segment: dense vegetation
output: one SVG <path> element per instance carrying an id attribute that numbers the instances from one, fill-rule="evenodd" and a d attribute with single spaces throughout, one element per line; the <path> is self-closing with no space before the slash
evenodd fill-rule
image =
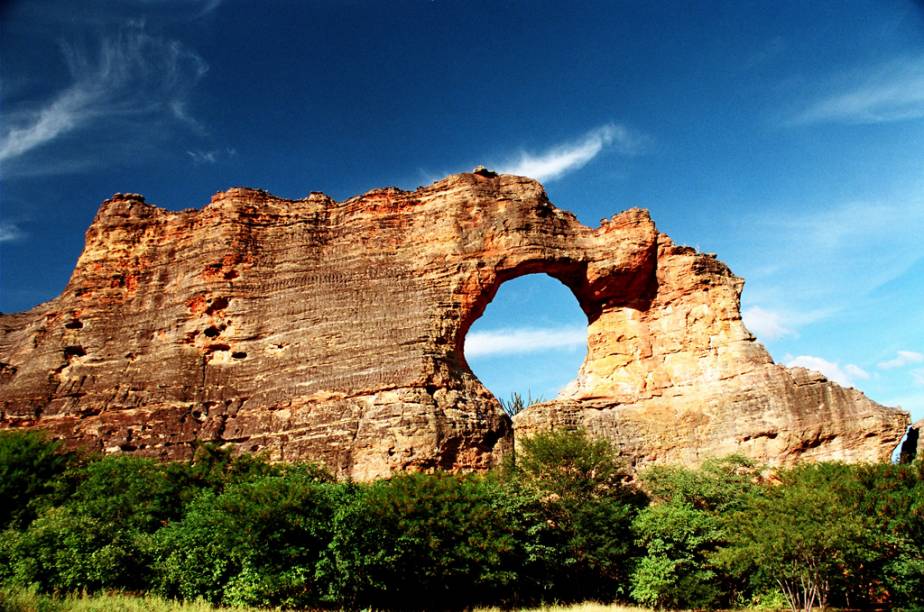
<path id="1" fill-rule="evenodd" d="M 606 442 L 563 431 L 525 440 L 517 461 L 490 475 L 408 474 L 367 484 L 334 481 L 322 468 L 303 464 L 280 465 L 202 445 L 191 462 L 166 464 L 127 456 L 90 457 L 67 453 L 35 432 L 0 432 L 0 582 L 4 593 L 68 593 L 122 591 L 233 606 L 424 608 L 460 608 L 482 605 L 514 606 L 587 600 L 634 602 L 660 608 L 767 606 L 802 608 L 823 605 L 924 610 L 924 464 L 851 466 L 829 463 L 772 471 L 736 457 L 710 461 L 697 470 L 661 466 L 642 473 L 639 485 L 629 485 L 616 453 Z"/>

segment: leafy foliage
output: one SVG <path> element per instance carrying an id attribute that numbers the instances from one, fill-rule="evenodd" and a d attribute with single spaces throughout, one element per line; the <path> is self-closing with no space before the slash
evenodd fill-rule
<path id="1" fill-rule="evenodd" d="M 517 480 L 522 484 L 546 495 L 553 495 L 568 501 L 581 500 L 598 497 L 621 496 L 629 493 L 624 484 L 627 479 L 626 468 L 618 462 L 615 450 L 607 440 L 590 438 L 585 432 L 562 430 L 542 433 L 523 439 L 520 443 L 513 471 Z"/>
<path id="2" fill-rule="evenodd" d="M 44 592 L 70 592 L 93 591 L 105 588 L 119 588 L 138 589 L 146 586 L 143 579 L 147 548 L 137 533 L 127 530 L 112 530 L 110 526 L 92 517 L 78 513 L 67 507 L 51 508 L 36 519 L 25 532 L 7 532 L 3 534 L 3 548 L 8 560 L 6 581 L 19 586 L 37 585 Z"/>
<path id="3" fill-rule="evenodd" d="M 503 498 L 494 481 L 473 476 L 405 474 L 364 487 L 335 517 L 331 556 L 320 572 L 331 584 L 330 599 L 354 606 L 410 607 L 423 609 L 458 607 L 493 601 L 503 596 L 503 590 L 514 585 L 517 579 L 516 568 L 524 556 L 522 543 L 518 542 L 504 509 L 497 504 Z"/>
<path id="4" fill-rule="evenodd" d="M 646 553 L 638 562 L 632 574 L 632 597 L 642 604 L 661 608 L 713 607 L 717 604 L 722 594 L 716 573 L 707 557 L 723 539 L 720 524 L 716 517 L 681 500 L 672 501 L 651 506 L 641 512 L 633 525 L 637 543 Z"/>
<path id="5" fill-rule="evenodd" d="M 635 552 L 629 525 L 645 498 L 626 485 L 627 474 L 611 444 L 607 440 L 591 438 L 583 431 L 553 431 L 523 439 L 511 472 L 516 485 L 538 497 L 543 517 L 552 528 L 549 535 L 554 539 L 555 558 L 550 561 L 549 573 L 556 579 L 549 586 L 559 600 L 570 601 L 591 598 L 609 600 L 626 594 L 630 559 Z"/>
<path id="6" fill-rule="evenodd" d="M 818 605 L 919 610 L 924 606 L 924 463 L 863 465 L 821 464 L 769 471 L 738 457 L 708 460 L 698 469 L 658 467 L 647 470 L 632 485 L 614 447 L 580 432 L 552 432 L 521 440 L 515 462 L 489 475 L 405 474 L 373 483 L 338 483 L 325 470 L 309 464 L 272 464 L 259 457 L 234 457 L 225 449 L 203 444 L 190 462 L 164 464 L 138 457 L 75 457 L 35 433 L 0 433 L 0 486 L 7 529 L 0 534 L 0 595 L 4 606 L 58 608 L 44 593 L 69 594 L 108 591 L 155 592 L 163 596 L 230 606 L 433 608 L 458 608 L 482 605 L 522 606 L 555 601 L 628 600 L 659 608 L 778 606 L 786 600 L 794 609 Z"/>
<path id="7" fill-rule="evenodd" d="M 632 595 L 635 600 L 650 606 L 678 608 L 689 607 L 714 607 L 732 600 L 741 587 L 716 567 L 712 556 L 727 542 L 729 525 L 722 520 L 725 513 L 740 507 L 757 494 L 754 466 L 745 458 L 733 457 L 707 460 L 698 471 L 675 467 L 653 467 L 643 474 L 642 482 L 654 502 L 639 514 L 632 527 L 638 546 L 645 552 L 637 562 L 632 574 Z"/>
<path id="8" fill-rule="evenodd" d="M 70 456 L 63 453 L 59 443 L 48 440 L 42 431 L 0 431 L 0 528 L 10 525 L 16 528 L 22 528 L 32 521 L 55 489 L 55 481 L 66 469 Z"/>
<path id="9" fill-rule="evenodd" d="M 723 556 L 728 566 L 739 571 L 755 568 L 757 576 L 765 581 L 773 581 L 781 588 L 793 610 L 810 610 L 815 605 L 826 606 L 832 593 L 841 591 L 853 582 L 853 569 L 863 567 L 874 556 L 871 526 L 867 517 L 858 514 L 852 502 L 854 481 L 848 466 L 837 464 L 807 464 L 781 474 L 783 484 L 767 488 L 763 495 L 751 498 L 746 506 L 731 517 L 736 527 L 736 534 Z"/>
<path id="10" fill-rule="evenodd" d="M 332 517 L 347 489 L 343 486 L 323 484 L 310 474 L 296 473 L 288 476 L 265 476 L 249 482 L 233 484 L 220 494 L 206 492 L 193 502 L 182 520 L 160 530 L 157 535 L 157 560 L 155 567 L 160 582 L 158 590 L 166 596 L 193 599 L 201 597 L 215 604 L 264 606 L 279 605 L 306 607 L 321 602 L 322 591 L 315 581 L 316 566 L 332 537 Z"/>

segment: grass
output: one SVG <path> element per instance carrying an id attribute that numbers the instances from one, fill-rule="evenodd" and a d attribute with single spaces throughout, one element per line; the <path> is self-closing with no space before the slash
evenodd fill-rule
<path id="1" fill-rule="evenodd" d="M 585 602 L 583 603 L 564 606 L 558 605 L 539 608 L 523 609 L 526 610 L 533 610 L 537 612 L 649 612 L 649 608 L 644 608 L 624 606 L 613 604 L 605 604 L 593 602 Z M 475 612 L 502 612 L 500 608 L 489 608 Z"/>
<path id="2" fill-rule="evenodd" d="M 58 598 L 48 595 L 44 595 L 21 589 L 2 589 L 0 593 L 0 609 L 4 612 L 212 612 L 217 609 L 204 601 L 188 602 L 176 602 L 149 595 L 142 596 L 118 593 L 92 595 L 69 595 L 63 598 Z M 257 609 L 235 608 L 235 611 L 245 612 Z"/>
<path id="3" fill-rule="evenodd" d="M 1 589 L 0 594 L 0 609 L 4 612 L 213 612 L 218 609 L 203 601 L 191 602 L 180 602 L 167 600 L 151 595 L 134 595 L 119 593 L 88 595 L 70 595 L 63 598 L 57 598 L 22 589 Z M 588 602 L 569 606 L 552 606 L 533 609 L 546 612 L 644 612 L 648 609 Z M 233 608 L 234 612 L 256 612 L 256 608 Z M 477 612 L 501 612 L 499 608 L 484 608 Z"/>

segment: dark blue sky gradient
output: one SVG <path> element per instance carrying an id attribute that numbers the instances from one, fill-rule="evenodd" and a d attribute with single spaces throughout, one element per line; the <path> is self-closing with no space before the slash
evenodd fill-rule
<path id="1" fill-rule="evenodd" d="M 713 251 L 749 281 L 743 300 L 757 334 L 779 361 L 821 358 L 879 401 L 900 403 L 924 417 L 924 361 L 882 368 L 901 351 L 924 356 L 924 250 L 918 237 L 924 227 L 924 13 L 920 3 L 894 0 L 831 2 L 413 2 L 153 0 L 89 1 L 14 1 L 0 5 L 0 247 L 0 312 L 25 310 L 61 291 L 82 248 L 83 236 L 100 202 L 115 192 L 139 192 L 166 209 L 201 207 L 215 191 L 238 185 L 258 187 L 292 199 L 320 190 L 340 199 L 388 184 L 410 189 L 479 164 L 510 167 L 525 152 L 536 156 L 576 142 L 604 126 L 625 127 L 639 145 L 629 152 L 610 142 L 586 163 L 544 182 L 553 201 L 591 225 L 629 206 L 643 206 L 675 241 Z M 91 99 L 64 116 L 73 124 L 52 135 L 33 131 L 41 114 L 74 89 Z M 519 311 L 546 326 L 570 325 L 573 319 L 546 320 L 538 307 Z M 500 314 L 494 328 L 514 328 L 522 322 Z M 27 133 L 41 141 L 16 153 Z"/>

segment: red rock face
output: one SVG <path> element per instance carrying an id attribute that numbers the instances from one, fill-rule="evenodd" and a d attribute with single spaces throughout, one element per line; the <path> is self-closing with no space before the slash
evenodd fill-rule
<path id="1" fill-rule="evenodd" d="M 555 427 L 581 427 L 614 440 L 632 465 L 666 461 L 694 464 L 707 456 L 738 452 L 773 464 L 812 459 L 882 460 L 898 445 L 908 423 L 907 413 L 877 405 L 855 390 L 844 389 L 809 371 L 779 367 L 740 322 L 739 297 L 743 282 L 714 257 L 673 245 L 642 210 L 627 210 L 593 230 L 551 204 L 540 184 L 526 178 L 484 173 L 455 175 L 413 193 L 384 188 L 338 203 L 319 193 L 295 202 L 245 188 L 217 194 L 204 209 L 171 212 L 148 205 L 141 196 L 118 194 L 103 204 L 86 236 L 86 247 L 63 294 L 27 312 L 0 317 L 0 427 L 42 427 L 71 444 L 176 459 L 189 457 L 198 441 L 226 443 L 243 452 L 267 451 L 274 460 L 320 460 L 339 474 L 365 480 L 407 469 L 485 470 L 513 447 L 513 437 Z M 532 407 L 511 421 L 467 367 L 463 352 L 465 334 L 506 280 L 535 271 L 547 273 L 570 287 L 588 318 L 588 355 L 577 380 L 558 400 Z"/>

